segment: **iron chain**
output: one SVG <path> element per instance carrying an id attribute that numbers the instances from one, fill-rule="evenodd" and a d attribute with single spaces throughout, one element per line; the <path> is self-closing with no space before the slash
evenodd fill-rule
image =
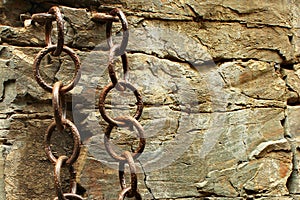
<path id="1" fill-rule="evenodd" d="M 125 51 L 128 43 L 129 33 L 127 20 L 124 14 L 120 9 L 117 8 L 108 13 L 114 17 L 117 16 L 120 20 L 122 25 L 123 37 L 120 44 L 114 44 L 112 37 L 112 26 L 115 18 L 110 18 L 106 25 L 106 31 L 107 43 L 110 49 L 108 64 L 109 75 L 111 82 L 103 88 L 99 98 L 99 110 L 102 117 L 109 124 L 105 133 L 104 139 L 104 143 L 107 151 L 110 156 L 119 162 L 119 177 L 121 189 L 118 200 L 122 200 L 126 197 L 134 197 L 138 200 L 142 199 L 137 189 L 137 183 L 136 168 L 134 162 L 143 152 L 146 144 L 144 130 L 140 123 L 137 120 L 141 117 L 143 109 L 143 103 L 141 94 L 131 83 L 127 82 L 127 74 L 129 70 L 127 56 Z M 137 109 L 133 117 L 129 116 L 121 116 L 114 118 L 109 117 L 105 110 L 105 100 L 107 95 L 114 87 L 119 91 L 123 91 L 127 89 L 131 90 L 135 95 L 137 102 L 136 101 Z M 138 132 L 139 142 L 139 146 L 131 152 L 125 150 L 122 155 L 118 155 L 112 148 L 110 141 L 110 135 L 114 127 L 126 127 L 130 128 L 135 127 Z M 114 61 L 117 56 L 121 56 L 123 71 L 124 81 L 118 81 L 114 68 Z M 131 176 L 131 184 L 128 188 L 126 186 L 124 174 L 125 164 L 129 165 Z M 95 21 L 99 15 L 94 15 Z"/>
<path id="2" fill-rule="evenodd" d="M 76 178 L 76 174 L 73 165 L 77 160 L 80 152 L 80 140 L 81 142 L 79 131 L 74 123 L 66 118 L 65 97 L 66 93 L 70 91 L 75 87 L 79 80 L 81 75 L 80 70 L 81 66 L 79 57 L 72 49 L 64 45 L 64 32 L 63 34 L 64 27 L 63 18 L 59 8 L 55 6 L 51 8 L 48 13 L 33 14 L 32 20 L 44 24 L 45 24 L 45 40 L 46 46 L 36 55 L 33 66 L 34 75 L 37 82 L 41 87 L 47 91 L 52 93 L 52 102 L 54 113 L 54 120 L 48 127 L 46 131 L 44 140 L 45 146 L 45 151 L 48 158 L 55 167 L 54 172 L 54 183 L 57 197 L 53 198 L 56 200 L 79 199 L 83 199 L 82 197 L 76 194 L 77 187 Z M 47 83 L 42 79 L 40 71 L 40 65 L 42 60 L 48 53 L 52 53 L 53 56 L 60 56 L 63 51 L 72 58 L 75 66 L 75 73 L 72 80 L 68 84 L 64 85 L 61 81 L 54 82 L 53 86 Z M 72 154 L 69 157 L 65 155 L 55 156 L 51 148 L 51 137 L 56 128 L 62 135 L 68 127 L 71 131 L 74 145 Z M 61 170 L 64 165 L 69 169 L 70 175 L 70 189 L 69 193 L 64 193 L 62 190 L 60 176 Z M 51 39 L 52 23 L 55 19 L 56 22 L 58 35 L 57 44 L 53 46 Z"/>
<path id="3" fill-rule="evenodd" d="M 73 165 L 77 160 L 80 153 L 80 135 L 75 124 L 66 118 L 65 97 L 66 93 L 72 90 L 79 81 L 81 74 L 80 70 L 81 66 L 79 57 L 72 49 L 64 45 L 64 23 L 62 15 L 59 8 L 54 6 L 46 13 L 33 14 L 32 21 L 45 25 L 45 42 L 46 46 L 39 52 L 35 58 L 33 66 L 34 74 L 37 83 L 45 90 L 52 93 L 52 103 L 54 114 L 54 121 L 48 127 L 46 131 L 44 140 L 45 146 L 45 151 L 48 158 L 54 166 L 54 182 L 57 196 L 53 200 L 59 200 L 76 199 L 81 200 L 84 198 L 76 194 L 76 174 Z M 97 13 L 92 13 L 92 21 L 97 22 L 106 22 L 106 31 L 107 43 L 109 47 L 108 70 L 111 83 L 104 87 L 99 98 L 99 111 L 104 120 L 109 124 L 104 135 L 104 144 L 109 155 L 119 163 L 119 176 L 121 191 L 118 198 L 120 200 L 125 199 L 125 197 L 134 197 L 139 200 L 142 199 L 137 188 L 137 179 L 135 161 L 143 152 L 146 144 L 144 129 L 137 120 L 141 117 L 143 109 L 143 103 L 141 94 L 132 84 L 127 81 L 127 74 L 129 70 L 126 50 L 129 36 L 127 19 L 122 11 L 116 8 L 112 10 L 109 14 Z M 65 84 L 60 81 L 55 82 L 53 85 L 46 83 L 41 76 L 40 69 L 40 65 L 43 58 L 50 53 L 54 56 L 60 56 L 63 51 L 73 60 L 75 67 L 75 71 L 72 80 Z M 121 116 L 114 118 L 107 115 L 105 108 L 105 102 L 107 94 L 115 87 L 118 91 L 124 91 L 128 89 L 133 92 L 136 98 L 137 110 L 133 117 L 129 116 Z M 135 127 L 138 133 L 139 140 L 139 144 L 137 148 L 131 152 L 125 151 L 119 156 L 113 149 L 110 140 L 111 133 L 114 127 Z M 67 128 L 71 131 L 74 144 L 72 154 L 68 156 L 62 155 L 56 157 L 52 151 L 51 146 L 51 137 L 56 128 L 62 135 Z M 112 37 L 112 28 L 113 22 L 121 21 L 123 33 L 122 43 L 114 45 Z M 63 165 L 69 169 L 70 177 L 70 191 L 65 194 L 62 190 L 60 176 Z M 124 77 L 124 81 L 119 81 L 115 72 L 115 59 L 120 56 L 121 57 Z M 53 44 L 51 38 L 52 22 L 56 20 L 58 36 L 56 45 Z M 125 180 L 125 164 L 128 164 L 131 176 L 131 184 L 127 187 Z"/>

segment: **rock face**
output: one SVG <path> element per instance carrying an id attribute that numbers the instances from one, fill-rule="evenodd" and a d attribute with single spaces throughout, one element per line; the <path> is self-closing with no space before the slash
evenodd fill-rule
<path id="1" fill-rule="evenodd" d="M 145 130 L 147 144 L 143 154 L 135 162 L 138 173 L 138 187 L 143 199 L 207 199 L 211 200 L 248 199 L 267 199 L 290 200 L 300 198 L 300 177 L 299 173 L 300 157 L 300 106 L 299 14 L 300 4 L 296 1 L 242 1 L 233 0 L 211 1 L 182 0 L 172 1 L 127 1 L 123 0 L 109 1 L 92 0 L 78 1 L 17 0 L 0 2 L 0 167 L 0 200 L 54 199 L 55 195 L 52 164 L 48 160 L 44 151 L 44 132 L 53 120 L 51 94 L 42 89 L 35 81 L 32 68 L 35 56 L 45 46 L 44 35 L 44 26 L 30 21 L 30 16 L 35 13 L 47 12 L 52 5 L 59 5 L 64 17 L 65 44 L 76 51 L 82 62 L 82 76 L 77 86 L 66 97 L 67 115 L 79 129 L 82 141 L 82 147 L 79 159 L 75 165 L 77 173 L 78 193 L 89 200 L 116 199 L 120 190 L 117 163 L 106 152 L 103 141 L 104 134 L 107 124 L 101 117 L 97 106 L 100 91 L 109 81 L 107 66 L 108 54 L 104 24 L 91 21 L 92 12 L 106 12 L 115 7 L 121 7 L 129 22 L 130 34 L 127 52 L 130 70 L 128 79 L 142 94 L 145 107 L 140 122 Z M 49 54 L 42 60 L 41 69 L 43 78 L 49 83 L 59 80 L 67 83 L 74 73 L 72 60 L 66 53 L 58 57 Z M 131 91 L 120 92 L 113 90 L 108 96 L 106 103 L 107 112 L 112 116 L 131 115 L 135 112 L 135 97 Z M 134 131 L 121 127 L 112 131 L 111 139 L 117 152 L 134 149 L 138 142 Z M 51 141 L 58 155 L 65 154 L 69 155 L 73 145 L 70 137 L 54 132 Z M 115 64 L 118 77 L 122 76 L 120 59 Z M 113 23 L 113 33 L 120 32 L 121 23 Z M 122 39 L 121 34 L 113 34 L 116 43 Z M 63 188 L 68 187 L 68 176 L 66 172 Z M 52 34 L 55 43 L 56 33 L 55 27 Z"/>

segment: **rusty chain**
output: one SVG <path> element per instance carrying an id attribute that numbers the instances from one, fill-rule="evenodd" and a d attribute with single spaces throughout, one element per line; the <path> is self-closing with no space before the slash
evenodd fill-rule
<path id="1" fill-rule="evenodd" d="M 121 189 L 118 200 L 122 200 L 126 197 L 130 198 L 134 197 L 138 200 L 142 199 L 137 187 L 137 180 L 136 169 L 134 161 L 141 155 L 144 150 L 146 142 L 143 128 L 137 120 L 140 118 L 143 110 L 143 103 L 141 94 L 132 84 L 127 81 L 127 74 L 129 69 L 128 64 L 127 56 L 125 51 L 128 43 L 129 33 L 127 20 L 123 12 L 119 9 L 115 8 L 108 14 L 114 17 L 110 17 L 106 24 L 106 33 L 107 43 L 110 48 L 108 66 L 109 75 L 111 82 L 103 88 L 99 98 L 99 110 L 102 117 L 109 125 L 108 126 L 105 133 L 104 140 L 105 147 L 109 155 L 119 163 L 119 177 Z M 133 117 L 129 116 L 119 116 L 115 118 L 111 118 L 106 112 L 105 107 L 105 101 L 107 94 L 115 87 L 119 92 L 128 89 L 133 92 L 136 98 L 137 109 Z M 135 127 L 138 133 L 139 140 L 139 144 L 137 148 L 131 152 L 125 150 L 122 155 L 118 155 L 113 149 L 110 140 L 111 133 L 114 127 L 126 127 L 132 130 L 132 127 Z M 114 44 L 112 37 L 112 26 L 116 16 L 118 17 L 122 25 L 123 37 L 120 44 Z M 117 56 L 121 56 L 124 77 L 124 81 L 119 81 L 114 70 L 114 63 Z M 129 187 L 126 187 L 124 169 L 125 171 L 125 164 L 129 165 L 131 177 L 131 183 Z M 94 14 L 93 17 L 94 21 L 102 21 L 104 17 L 98 14 Z"/>
<path id="2" fill-rule="evenodd" d="M 76 174 L 73 165 L 78 159 L 80 152 L 80 143 L 81 141 L 79 132 L 75 124 L 66 118 L 65 97 L 66 93 L 72 90 L 79 81 L 81 74 L 80 70 L 81 66 L 79 57 L 72 49 L 64 45 L 64 23 L 62 15 L 58 7 L 54 6 L 46 13 L 40 13 L 32 15 L 32 21 L 45 25 L 45 42 L 46 46 L 39 52 L 35 58 L 33 66 L 34 74 L 37 83 L 45 90 L 52 93 L 52 103 L 54 114 L 54 120 L 47 128 L 44 139 L 45 147 L 44 147 L 47 157 L 54 166 L 54 181 L 56 193 L 54 200 L 63 200 L 72 199 L 81 200 L 84 198 L 75 193 L 77 189 Z M 119 178 L 121 190 L 118 199 L 121 200 L 127 197 L 131 198 L 134 197 L 139 200 L 142 198 L 137 188 L 137 179 L 135 161 L 143 152 L 146 144 L 144 129 L 138 121 L 143 111 L 143 103 L 141 94 L 132 84 L 127 81 L 127 74 L 129 70 L 127 56 L 125 51 L 128 43 L 129 32 L 128 31 L 128 23 L 124 14 L 121 10 L 116 8 L 107 14 L 101 13 L 93 13 L 91 20 L 95 22 L 106 22 L 106 35 L 109 48 L 108 69 L 111 82 L 103 88 L 99 98 L 99 111 L 104 120 L 109 124 L 104 135 L 104 145 L 109 155 L 119 163 Z M 62 52 L 66 53 L 73 60 L 75 67 L 75 71 L 72 80 L 65 84 L 61 81 L 57 81 L 52 85 L 43 80 L 40 71 L 41 60 L 50 53 L 54 56 L 60 56 Z M 129 116 L 121 116 L 113 118 L 107 115 L 105 108 L 105 100 L 108 94 L 114 87 L 119 91 L 124 91 L 128 89 L 133 92 L 136 98 L 137 109 L 133 117 Z M 110 140 L 111 131 L 116 127 L 126 127 L 132 130 L 134 126 L 138 132 L 139 144 L 137 148 L 131 152 L 125 151 L 119 156 L 113 149 Z M 51 137 L 56 128 L 62 135 L 67 129 L 71 132 L 73 140 L 73 149 L 72 154 L 68 156 L 64 155 L 59 156 L 55 156 L 51 148 Z M 122 24 L 123 36 L 121 44 L 114 44 L 112 37 L 112 28 L 113 22 L 118 22 L 119 20 Z M 67 167 L 70 174 L 70 188 L 68 193 L 63 192 L 61 184 L 60 175 L 63 167 Z M 115 65 L 115 61 L 118 56 L 121 56 L 123 70 L 124 80 L 119 82 L 114 69 Z M 54 20 L 57 24 L 57 44 L 53 45 L 51 38 L 52 26 Z M 131 177 L 131 184 L 127 188 L 125 180 L 125 164 L 128 164 Z"/>
<path id="3" fill-rule="evenodd" d="M 77 187 L 76 178 L 76 173 L 73 166 L 79 156 L 80 150 L 80 140 L 81 142 L 79 131 L 74 123 L 66 118 L 65 97 L 66 93 L 70 91 L 75 87 L 79 80 L 81 75 L 80 70 L 81 64 L 78 55 L 70 48 L 64 45 L 64 27 L 63 18 L 59 8 L 55 6 L 51 8 L 47 13 L 33 14 L 32 20 L 40 23 L 45 24 L 45 40 L 46 46 L 36 55 L 33 66 L 34 75 L 37 82 L 41 87 L 52 94 L 52 102 L 54 113 L 54 120 L 48 127 L 45 134 L 44 141 L 45 145 L 44 149 L 48 158 L 55 167 L 54 174 L 54 183 L 57 197 L 53 198 L 58 200 L 77 199 L 82 200 L 83 198 L 76 194 Z M 58 81 L 51 85 L 47 83 L 43 79 L 40 72 L 40 67 L 42 59 L 50 52 L 54 56 L 60 56 L 63 51 L 73 60 L 75 67 L 75 72 L 71 81 L 65 85 L 60 81 Z M 62 135 L 68 127 L 71 131 L 74 143 L 72 154 L 69 156 L 63 155 L 56 157 L 52 151 L 51 146 L 51 137 L 56 128 Z M 61 186 L 60 174 L 62 166 L 66 166 L 69 170 L 70 174 L 70 189 L 69 193 L 64 193 Z M 54 20 L 56 20 L 58 36 L 56 45 L 53 45 L 51 40 L 52 24 Z"/>

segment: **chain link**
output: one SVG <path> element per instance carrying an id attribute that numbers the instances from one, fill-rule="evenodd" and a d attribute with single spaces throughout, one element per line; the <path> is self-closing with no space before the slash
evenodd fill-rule
<path id="1" fill-rule="evenodd" d="M 130 191 L 128 191 L 127 196 L 130 198 L 134 197 L 134 196 L 137 192 L 137 181 L 136 168 L 134 162 L 134 160 L 132 154 L 128 151 L 123 152 L 123 154 L 126 159 L 125 161 L 120 161 L 119 164 L 119 177 L 120 183 L 122 190 L 126 189 L 126 180 L 124 174 L 125 176 L 124 170 L 125 172 L 125 164 L 126 162 L 129 166 L 131 175 L 131 182 Z"/>
<path id="2" fill-rule="evenodd" d="M 60 95 L 60 91 L 63 85 L 61 81 L 59 81 L 55 83 L 53 87 L 52 97 L 52 101 L 54 112 L 54 117 L 57 129 L 60 131 L 63 131 L 64 127 L 63 123 L 63 119 L 65 119 L 66 115 L 65 102 L 64 95 Z M 63 106 L 65 107 L 62 107 Z"/>
<path id="3" fill-rule="evenodd" d="M 60 199 L 67 200 L 64 195 L 61 184 L 60 175 L 62 166 L 65 165 L 68 159 L 68 157 L 66 156 L 60 156 L 57 160 L 56 164 L 55 162 L 54 179 L 56 192 L 58 199 Z M 76 171 L 75 173 L 74 168 L 72 165 L 68 165 L 70 176 L 70 191 L 72 194 L 76 194 L 77 187 L 76 180 Z"/>
<path id="4" fill-rule="evenodd" d="M 73 150 L 72 154 L 66 163 L 70 165 L 72 165 L 77 159 L 79 155 L 80 151 L 80 135 L 74 123 L 67 119 L 63 119 L 63 121 L 62 122 L 64 127 L 68 126 L 70 128 L 72 135 L 74 144 L 73 146 Z M 52 152 L 51 147 L 51 137 L 56 127 L 56 123 L 54 120 L 49 126 L 46 131 L 45 138 L 45 151 L 48 158 L 51 162 L 55 164 L 57 161 L 57 159 Z M 64 131 L 60 132 L 63 133 L 64 133 Z"/>
<path id="5" fill-rule="evenodd" d="M 51 7 L 49 11 L 47 12 L 50 14 L 54 14 L 57 24 L 57 30 L 58 34 L 57 41 L 57 47 L 53 53 L 52 55 L 54 56 L 58 56 L 62 53 L 63 49 L 64 41 L 64 27 L 63 18 L 59 8 L 55 6 L 56 7 Z M 47 19 L 45 26 L 45 39 L 47 46 L 53 45 L 52 44 L 51 36 L 52 28 L 52 21 L 48 20 Z"/>
<path id="6" fill-rule="evenodd" d="M 126 18 L 124 14 L 120 9 L 116 8 L 109 13 L 109 14 L 113 16 L 118 16 L 121 22 L 123 31 L 123 38 L 121 44 L 117 46 L 116 53 L 117 51 L 117 56 L 125 54 L 124 53 L 128 43 L 129 34 L 128 27 L 128 23 Z M 114 42 L 113 44 L 112 35 L 112 26 L 113 22 L 112 21 L 108 21 L 106 25 L 106 31 L 107 43 L 111 51 L 112 49 L 113 51 Z"/>
<path id="7" fill-rule="evenodd" d="M 41 76 L 39 67 L 42 60 L 44 56 L 51 52 L 53 52 L 57 49 L 57 45 L 51 45 L 42 49 L 37 55 L 34 61 L 34 75 L 38 84 L 44 89 L 49 92 L 53 92 L 53 86 L 50 85 L 43 80 Z M 66 85 L 63 85 L 61 89 L 60 88 L 60 93 L 64 94 L 65 93 L 73 89 L 78 82 L 80 78 L 81 74 L 80 70 L 81 64 L 79 58 L 75 52 L 70 48 L 64 45 L 62 51 L 68 54 L 72 59 L 75 65 L 75 73 L 72 80 Z"/>
<path id="8" fill-rule="evenodd" d="M 80 70 L 81 66 L 79 57 L 72 49 L 64 45 L 64 23 L 62 15 L 59 8 L 54 6 L 46 13 L 33 14 L 32 21 L 45 25 L 45 40 L 46 46 L 36 55 L 33 66 L 34 75 L 37 82 L 42 88 L 48 92 L 52 93 L 52 103 L 54 114 L 54 120 L 48 127 L 46 131 L 44 141 L 45 145 L 44 149 L 49 160 L 54 166 L 54 181 L 56 193 L 54 200 L 65 200 L 70 199 L 81 200 L 84 198 L 75 193 L 77 189 L 76 176 L 73 165 L 77 160 L 80 153 L 80 135 L 75 124 L 66 118 L 66 114 L 65 95 L 75 87 L 79 80 L 81 75 Z M 129 70 L 127 56 L 125 51 L 128 43 L 129 32 L 128 31 L 128 23 L 124 13 L 117 8 L 112 10 L 109 14 L 97 13 L 92 14 L 92 21 L 97 22 L 106 22 L 106 37 L 109 48 L 108 69 L 111 82 L 103 88 L 99 98 L 99 111 L 104 120 L 109 124 L 104 135 L 104 145 L 109 155 L 119 163 L 119 178 L 121 189 L 118 199 L 120 200 L 126 197 L 130 198 L 134 197 L 139 200 L 142 199 L 137 187 L 138 184 L 136 172 L 135 161 L 143 152 L 146 144 L 144 129 L 137 120 L 141 117 L 143 109 L 143 103 L 141 94 L 132 84 L 127 81 L 127 74 Z M 54 56 L 60 56 L 63 51 L 73 60 L 75 67 L 74 77 L 66 84 L 63 84 L 62 81 L 57 81 L 52 85 L 43 80 L 40 73 L 40 65 L 43 58 L 50 53 Z M 107 115 L 105 108 L 105 102 L 107 95 L 114 87 L 119 91 L 124 91 L 128 89 L 134 93 L 136 100 L 137 110 L 133 116 L 120 116 L 113 118 Z M 134 131 L 133 126 L 138 131 L 139 144 L 137 148 L 131 152 L 125 151 L 119 156 L 113 149 L 110 141 L 112 129 L 116 127 L 124 127 Z M 51 140 L 52 134 L 56 130 L 63 134 L 70 130 L 73 140 L 73 150 L 70 156 L 62 155 L 56 157 L 52 151 L 51 146 Z M 69 193 L 63 193 L 61 185 L 60 174 L 63 167 L 68 167 L 70 175 L 70 189 Z M 122 24 L 123 36 L 121 44 L 113 44 L 112 31 L 113 22 L 118 22 L 119 20 Z M 119 81 L 114 70 L 116 58 L 121 56 L 123 71 L 124 81 Z M 52 45 L 51 34 L 53 21 L 56 21 L 58 36 L 56 45 Z M 129 167 L 131 176 L 131 184 L 127 188 L 125 180 L 125 167 L 126 163 Z"/>
<path id="9" fill-rule="evenodd" d="M 102 117 L 107 123 L 122 126 L 120 125 L 124 125 L 125 124 L 120 121 L 117 121 L 106 114 L 105 105 L 105 100 L 108 93 L 114 88 L 114 84 L 112 82 L 110 83 L 104 87 L 100 95 L 99 100 L 99 110 Z M 131 90 L 134 94 L 136 98 L 137 102 L 136 101 L 137 108 L 136 112 L 133 117 L 138 120 L 140 117 L 142 113 L 143 109 L 143 104 L 142 97 L 140 93 L 132 84 L 123 82 L 118 82 L 123 88 L 127 88 Z"/>

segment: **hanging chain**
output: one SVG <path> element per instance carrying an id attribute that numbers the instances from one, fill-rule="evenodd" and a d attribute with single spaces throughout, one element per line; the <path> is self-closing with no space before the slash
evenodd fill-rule
<path id="1" fill-rule="evenodd" d="M 127 79 L 127 74 L 129 69 L 128 64 L 127 55 L 125 51 L 128 43 L 129 33 L 127 20 L 122 10 L 115 8 L 108 14 L 112 16 L 107 20 L 105 20 L 105 15 L 98 13 L 94 13 L 92 18 L 94 21 L 106 21 L 106 32 L 107 42 L 110 49 L 109 53 L 108 66 L 109 75 L 111 82 L 103 88 L 99 98 L 99 110 L 102 117 L 109 124 L 106 130 L 104 138 L 104 143 L 107 151 L 112 158 L 119 162 L 119 178 L 121 189 L 122 189 L 119 195 L 119 200 L 123 200 L 126 197 L 130 198 L 134 197 L 138 200 L 142 199 L 137 188 L 137 180 L 136 169 L 134 161 L 141 155 L 145 147 L 146 142 L 143 128 L 137 120 L 140 118 L 143 110 L 143 103 L 141 94 Z M 133 92 L 136 98 L 137 109 L 133 117 L 129 116 L 119 116 L 115 118 L 111 118 L 106 112 L 105 107 L 105 100 L 107 95 L 114 87 L 119 91 L 124 91 L 128 89 Z M 133 152 L 125 151 L 119 156 L 113 149 L 110 140 L 111 133 L 114 127 L 125 127 L 131 130 L 135 127 L 138 133 L 139 141 L 139 145 Z M 121 44 L 114 44 L 112 37 L 112 26 L 116 19 L 116 15 L 122 23 L 123 36 Z M 115 58 L 121 56 L 124 77 L 124 81 L 118 81 L 114 68 Z M 128 164 L 131 176 L 131 184 L 127 187 L 125 180 L 125 164 Z"/>
<path id="2" fill-rule="evenodd" d="M 34 75 L 37 82 L 41 87 L 47 91 L 52 93 L 52 104 L 54 112 L 54 120 L 49 126 L 46 131 L 45 138 L 45 151 L 48 158 L 54 166 L 54 182 L 57 196 L 53 200 L 65 200 L 69 199 L 82 200 L 83 198 L 76 194 L 77 187 L 76 178 L 76 174 L 73 165 L 77 160 L 80 153 L 80 135 L 75 124 L 66 118 L 65 94 L 70 91 L 75 87 L 79 80 L 81 75 L 80 70 L 81 64 L 78 56 L 72 49 L 64 45 L 64 27 L 62 15 L 58 7 L 54 6 L 46 13 L 33 14 L 32 21 L 45 25 L 45 39 L 46 47 L 41 50 L 37 55 L 34 61 Z M 134 197 L 138 200 L 142 199 L 137 188 L 137 180 L 136 169 L 134 161 L 140 156 L 144 149 L 146 143 L 144 133 L 144 129 L 138 121 L 143 111 L 143 101 L 140 93 L 132 84 L 127 81 L 127 74 L 129 70 L 127 56 L 125 51 L 128 43 L 129 32 L 128 31 L 128 22 L 123 12 L 119 9 L 113 9 L 109 14 L 97 13 L 93 13 L 92 20 L 96 22 L 102 21 L 106 21 L 106 35 L 109 48 L 108 70 L 111 81 L 108 85 L 103 88 L 99 98 L 99 111 L 104 120 L 109 123 L 104 136 L 104 143 L 107 151 L 110 156 L 119 162 L 119 178 L 121 189 L 118 200 L 126 199 L 124 197 Z M 63 51 L 73 60 L 75 66 L 75 70 L 73 78 L 69 83 L 65 85 L 60 81 L 55 82 L 53 86 L 45 82 L 42 78 L 40 72 L 40 65 L 43 58 L 49 53 L 55 56 L 60 56 Z M 137 110 L 133 117 L 129 116 L 121 116 L 113 118 L 107 115 L 105 108 L 105 100 L 107 95 L 114 87 L 119 91 L 124 91 L 128 89 L 133 92 L 136 98 Z M 139 145 L 133 152 L 125 151 L 120 155 L 116 154 L 111 145 L 110 136 L 114 127 L 126 127 L 133 131 L 134 126 L 138 133 L 139 141 Z M 51 149 L 51 137 L 56 128 L 61 134 L 65 133 L 67 129 L 70 130 L 73 138 L 73 150 L 71 156 L 62 155 L 56 158 Z M 121 21 L 123 33 L 122 41 L 120 45 L 113 43 L 112 36 L 112 28 L 113 22 Z M 68 193 L 64 193 L 62 190 L 60 175 L 62 167 L 68 167 L 70 175 L 70 188 Z M 114 70 L 116 57 L 121 56 L 124 77 L 124 81 L 119 81 Z M 58 36 L 56 45 L 53 45 L 51 40 L 52 24 L 56 20 Z M 125 164 L 128 164 L 131 177 L 131 185 L 127 186 L 125 180 Z"/>
<path id="3" fill-rule="evenodd" d="M 81 64 L 78 55 L 70 48 L 64 45 L 64 27 L 62 15 L 58 7 L 51 7 L 48 13 L 33 14 L 32 19 L 33 21 L 45 24 L 45 39 L 46 47 L 39 52 L 35 58 L 33 67 L 34 71 L 34 75 L 37 82 L 41 87 L 52 94 L 52 102 L 54 113 L 54 120 L 47 129 L 44 140 L 45 146 L 45 151 L 48 158 L 55 167 L 54 174 L 54 183 L 57 197 L 53 200 L 65 200 L 70 199 L 79 200 L 83 200 L 83 198 L 76 194 L 77 187 L 76 178 L 76 173 L 73 166 L 79 156 L 80 150 L 80 135 L 75 124 L 66 118 L 65 97 L 66 93 L 73 89 L 79 81 L 81 75 L 80 70 Z M 68 84 L 64 85 L 61 81 L 54 82 L 53 86 L 48 84 L 42 78 L 40 72 L 40 65 L 42 60 L 48 53 L 52 53 L 53 56 L 60 56 L 63 51 L 72 58 L 75 66 L 75 73 L 72 80 Z M 56 128 L 61 134 L 66 133 L 68 128 L 70 130 L 73 138 L 73 151 L 70 156 L 62 155 L 57 158 L 53 153 L 51 147 L 51 137 Z M 64 166 L 68 168 L 70 175 L 70 188 L 68 193 L 64 193 L 62 189 L 60 177 L 61 171 Z M 56 20 L 58 36 L 56 45 L 53 45 L 51 40 L 52 24 L 54 20 Z"/>

